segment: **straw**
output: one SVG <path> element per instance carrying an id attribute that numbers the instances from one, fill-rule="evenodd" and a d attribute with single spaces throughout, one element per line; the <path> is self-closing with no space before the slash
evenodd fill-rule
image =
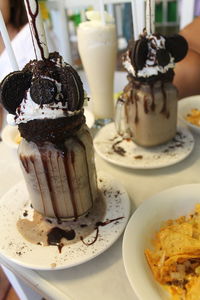
<path id="1" fill-rule="evenodd" d="M 146 0 L 146 30 L 148 35 L 152 34 L 155 30 L 155 0 Z"/>
<path id="2" fill-rule="evenodd" d="M 70 46 L 70 39 L 69 30 L 68 26 L 67 17 L 65 13 L 65 8 L 64 4 L 62 0 L 61 0 L 59 1 L 58 2 L 58 7 L 60 15 L 59 26 L 60 26 L 61 34 L 60 45 L 61 43 L 61 54 L 64 60 L 70 64 L 72 64 L 72 58 Z"/>
<path id="3" fill-rule="evenodd" d="M 137 15 L 136 5 L 135 0 L 132 0 L 131 2 L 132 12 L 133 28 L 134 40 L 137 40 L 139 36 L 138 22 Z"/>
<path id="4" fill-rule="evenodd" d="M 20 70 L 19 69 L 15 55 L 13 50 L 9 36 L 7 30 L 2 14 L 1 9 L 0 12 L 0 29 L 2 36 L 5 47 L 8 55 L 11 66 L 13 70 L 14 71 Z"/>
<path id="5" fill-rule="evenodd" d="M 44 28 L 41 16 L 40 14 L 38 0 L 24 0 L 25 5 L 28 17 L 29 23 L 33 41 L 36 57 L 39 60 L 44 59 L 49 57 L 49 54 L 46 39 Z"/>
<path id="6" fill-rule="evenodd" d="M 103 0 L 99 0 L 99 4 L 100 10 L 101 20 L 104 25 L 105 25 L 106 22 L 105 21 L 104 7 L 104 3 Z"/>

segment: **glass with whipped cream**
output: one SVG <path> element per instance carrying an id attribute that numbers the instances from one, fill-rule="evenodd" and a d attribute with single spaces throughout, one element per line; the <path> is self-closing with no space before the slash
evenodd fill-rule
<path id="1" fill-rule="evenodd" d="M 101 23 L 100 15 L 96 12 L 87 12 L 87 19 L 90 21 L 82 22 L 79 26 L 77 31 L 78 43 L 78 48 L 89 85 L 95 119 L 110 119 L 114 117 L 113 83 L 114 79 L 114 74 L 116 63 L 117 44 L 116 29 L 113 18 L 107 14 L 105 14 L 106 24 Z"/>
<path id="2" fill-rule="evenodd" d="M 22 71 L 14 72 L 7 76 L 1 84 L 1 100 L 4 106 L 9 112 L 8 119 L 9 123 L 17 124 L 22 137 L 18 152 L 21 166 L 30 196 L 33 208 L 44 216 L 60 219 L 75 219 L 85 214 L 91 209 L 98 194 L 93 148 L 93 143 L 85 119 L 83 112 L 83 104 L 85 95 L 81 81 L 76 71 L 68 64 L 64 63 L 61 56 L 56 52 L 49 55 L 48 59 L 36 61 L 31 61 Z"/>
<path id="3" fill-rule="evenodd" d="M 178 93 L 176 88 L 172 83 L 174 72 L 173 70 L 176 62 L 180 61 L 186 54 L 188 48 L 186 40 L 181 35 L 175 35 L 171 37 L 165 37 L 158 34 L 147 35 L 145 32 L 138 41 L 130 42 L 127 52 L 123 55 L 123 64 L 128 72 L 128 83 L 124 89 L 117 102 L 115 113 L 115 123 L 117 132 L 122 136 L 131 137 L 135 143 L 141 146 L 148 147 L 160 145 L 172 139 L 176 135 L 177 119 L 177 103 Z"/>

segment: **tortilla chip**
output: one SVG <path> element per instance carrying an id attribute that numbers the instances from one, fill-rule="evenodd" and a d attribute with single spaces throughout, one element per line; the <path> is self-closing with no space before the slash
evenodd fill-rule
<path id="1" fill-rule="evenodd" d="M 200 277 L 193 277 L 187 285 L 187 294 L 186 299 L 189 300 L 200 300 Z"/>
<path id="2" fill-rule="evenodd" d="M 180 232 L 173 231 L 169 229 L 166 229 L 160 233 L 160 241 L 162 249 L 166 251 L 166 256 L 170 257 L 176 255 L 180 255 L 188 253 L 199 253 L 200 255 L 200 241 L 195 239 L 188 235 Z"/>
<path id="3" fill-rule="evenodd" d="M 153 242 L 153 250 L 147 249 L 145 251 L 146 258 L 154 276 L 157 281 L 165 286 L 170 293 L 173 300 L 200 300 L 200 204 L 197 204 L 193 213 L 187 216 L 183 216 L 175 220 L 168 220 L 155 235 Z"/>

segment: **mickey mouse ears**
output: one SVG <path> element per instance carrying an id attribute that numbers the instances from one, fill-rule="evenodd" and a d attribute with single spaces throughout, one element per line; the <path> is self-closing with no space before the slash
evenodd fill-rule
<path id="1" fill-rule="evenodd" d="M 170 55 L 168 54 L 171 54 L 174 59 L 175 62 L 178 62 L 182 60 L 186 55 L 188 50 L 188 46 L 187 42 L 184 37 L 178 34 L 169 37 L 165 37 L 165 49 L 160 49 L 157 51 L 157 55 L 156 57 L 159 65 L 164 66 L 168 64 L 170 60 Z M 129 45 L 130 52 L 129 57 L 130 55 L 131 62 L 135 69 L 137 70 L 141 70 L 145 65 L 146 59 L 147 61 L 148 49 L 148 44 L 149 40 L 145 37 L 143 37 L 133 43 Z"/>
<path id="2" fill-rule="evenodd" d="M 17 108 L 23 100 L 26 90 L 28 90 L 31 84 L 32 74 L 29 72 L 16 71 L 16 72 L 11 73 L 5 77 L 1 84 L 0 89 L 0 100 L 3 105 L 8 112 L 12 114 L 15 114 Z"/>
<path id="3" fill-rule="evenodd" d="M 176 63 L 182 60 L 186 55 L 188 51 L 188 44 L 184 37 L 178 34 L 176 34 L 174 35 L 166 38 L 166 42 L 165 44 L 166 48 L 171 54 L 174 58 Z"/>
<path id="4" fill-rule="evenodd" d="M 0 100 L 3 105 L 8 112 L 15 115 L 17 108 L 25 97 L 27 91 L 30 87 L 30 93 L 32 100 L 36 103 L 40 105 L 54 103 L 61 101 L 64 106 L 67 102 L 67 109 L 70 111 L 78 110 L 82 108 L 84 101 L 84 92 L 82 83 L 80 78 L 76 71 L 69 65 L 64 66 L 66 67 L 59 68 L 55 67 L 52 71 L 50 71 L 53 78 L 49 78 L 49 79 L 39 75 L 33 79 L 33 73 L 27 67 L 22 71 L 18 71 L 11 73 L 5 77 L 0 86 Z M 57 88 L 55 81 L 61 82 L 61 90 L 62 96 L 58 93 Z"/>

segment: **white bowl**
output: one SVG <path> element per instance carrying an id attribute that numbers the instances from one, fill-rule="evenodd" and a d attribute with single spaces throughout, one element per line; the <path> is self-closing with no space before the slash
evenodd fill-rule
<path id="1" fill-rule="evenodd" d="M 191 112 L 192 109 L 196 109 L 200 110 L 200 95 L 196 95 L 198 96 L 193 96 L 181 99 L 178 103 L 178 113 L 179 119 L 183 122 L 191 129 L 195 132 L 198 133 L 200 133 L 200 126 L 197 126 L 192 124 L 186 120 L 187 115 Z"/>
<path id="2" fill-rule="evenodd" d="M 17 149 L 19 145 L 16 141 L 16 137 L 18 136 L 19 132 L 17 126 L 13 126 L 7 125 L 7 127 L 6 125 L 2 131 L 2 141 L 8 146 L 13 149 Z"/>
<path id="3" fill-rule="evenodd" d="M 200 184 L 189 184 L 175 187 L 164 191 L 143 202 L 131 217 L 125 231 L 123 241 L 123 259 L 126 272 L 131 285 L 140 300 L 161 300 L 171 299 L 168 293 L 164 290 L 162 286 L 156 282 L 150 269 L 145 257 L 144 252 L 146 248 L 152 247 L 152 238 L 157 230 L 158 231 L 163 221 L 176 218 L 192 212 L 196 203 L 200 203 L 199 193 L 200 189 Z"/>

